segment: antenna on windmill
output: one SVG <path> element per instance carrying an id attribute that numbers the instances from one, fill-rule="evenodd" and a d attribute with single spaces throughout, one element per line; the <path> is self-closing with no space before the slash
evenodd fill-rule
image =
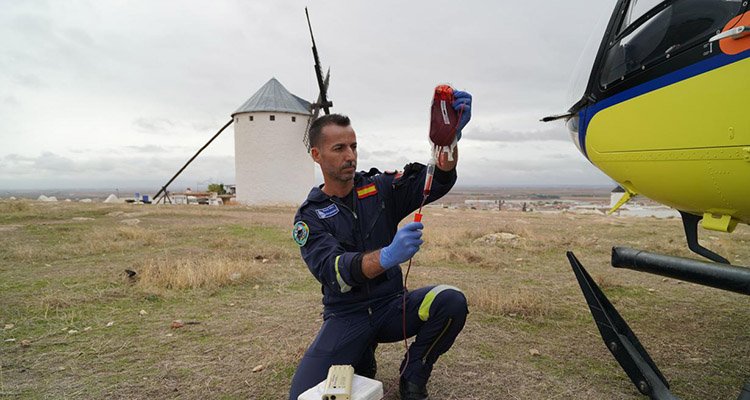
<path id="1" fill-rule="evenodd" d="M 334 105 L 328 98 L 327 94 L 330 78 L 330 68 L 329 68 L 324 79 L 322 75 L 322 69 L 311 25 L 307 7 L 305 7 L 305 11 L 312 42 L 312 50 L 315 64 L 314 67 L 319 90 L 319 95 L 316 102 L 310 105 L 312 116 L 308 121 L 308 122 L 303 141 L 309 153 L 310 150 L 309 135 L 309 129 L 312 122 L 319 117 L 321 108 L 326 115 L 330 114 L 330 108 Z"/>

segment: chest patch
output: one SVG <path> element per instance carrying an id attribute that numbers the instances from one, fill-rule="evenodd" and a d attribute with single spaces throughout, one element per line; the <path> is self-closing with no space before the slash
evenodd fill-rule
<path id="1" fill-rule="evenodd" d="M 317 209 L 315 210 L 317 215 L 319 219 L 324 219 L 329 218 L 339 213 L 339 209 L 336 204 L 332 204 L 322 209 Z"/>

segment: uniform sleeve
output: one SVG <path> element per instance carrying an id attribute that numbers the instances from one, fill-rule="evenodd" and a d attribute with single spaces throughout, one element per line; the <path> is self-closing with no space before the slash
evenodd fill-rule
<path id="1" fill-rule="evenodd" d="M 310 271 L 321 284 L 337 292 L 344 293 L 348 292 L 354 287 L 364 283 L 364 277 L 361 270 L 362 258 L 362 252 L 347 252 L 327 228 L 317 217 L 303 213 L 298 213 L 295 224 L 294 235 L 301 230 L 297 227 L 303 226 L 308 230 L 304 240 L 298 240 L 299 236 L 295 236 L 295 240 L 300 247 L 301 254 Z"/>
<path id="2" fill-rule="evenodd" d="M 426 166 L 418 163 L 412 163 L 406 165 L 402 176 L 394 179 L 392 185 L 394 204 L 397 221 L 399 221 L 418 209 L 422 202 L 426 174 L 427 170 Z M 455 169 L 448 171 L 443 171 L 436 168 L 433 178 L 433 182 L 430 194 L 427 200 L 426 204 L 436 201 L 448 193 L 455 183 L 457 179 L 457 174 Z"/>

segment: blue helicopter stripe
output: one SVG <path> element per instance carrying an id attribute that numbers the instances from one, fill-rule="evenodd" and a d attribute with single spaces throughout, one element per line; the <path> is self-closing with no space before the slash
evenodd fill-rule
<path id="1" fill-rule="evenodd" d="M 719 68 L 744 59 L 750 57 L 750 51 L 744 51 L 738 54 L 734 55 L 719 54 L 715 56 L 654 79 L 624 91 L 593 104 L 583 109 L 579 113 L 579 141 L 583 154 L 588 158 L 585 142 L 586 140 L 586 133 L 589 123 L 597 113 L 605 109 L 620 103 L 644 94 L 696 76 L 714 69 Z"/>

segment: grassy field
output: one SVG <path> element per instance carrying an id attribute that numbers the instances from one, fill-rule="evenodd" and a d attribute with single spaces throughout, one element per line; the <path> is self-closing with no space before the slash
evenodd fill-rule
<path id="1" fill-rule="evenodd" d="M 83 398 L 284 399 L 296 365 L 321 323 L 320 287 L 306 268 L 290 235 L 294 210 L 289 208 L 145 206 L 0 201 L 0 398 Z M 679 220 L 631 219 L 586 215 L 455 210 L 433 207 L 425 210 L 425 244 L 414 260 L 408 286 L 447 283 L 463 288 L 470 302 L 470 316 L 454 347 L 437 363 L 429 387 L 434 399 L 642 399 L 602 343 L 564 254 L 573 250 L 624 316 L 670 382 L 675 394 L 686 399 L 734 399 L 750 375 L 750 297 L 608 266 L 610 247 L 620 245 L 676 255 L 688 256 Z M 703 243 L 738 264 L 750 264 L 750 228 L 741 225 L 733 235 L 701 232 Z M 379 378 L 388 388 L 395 382 L 403 344 L 391 344 L 378 347 Z M 504 232 L 519 236 L 513 239 L 484 240 L 485 235 Z M 128 279 L 125 269 L 136 271 L 138 280 Z M 185 326 L 172 328 L 178 319 Z"/>

